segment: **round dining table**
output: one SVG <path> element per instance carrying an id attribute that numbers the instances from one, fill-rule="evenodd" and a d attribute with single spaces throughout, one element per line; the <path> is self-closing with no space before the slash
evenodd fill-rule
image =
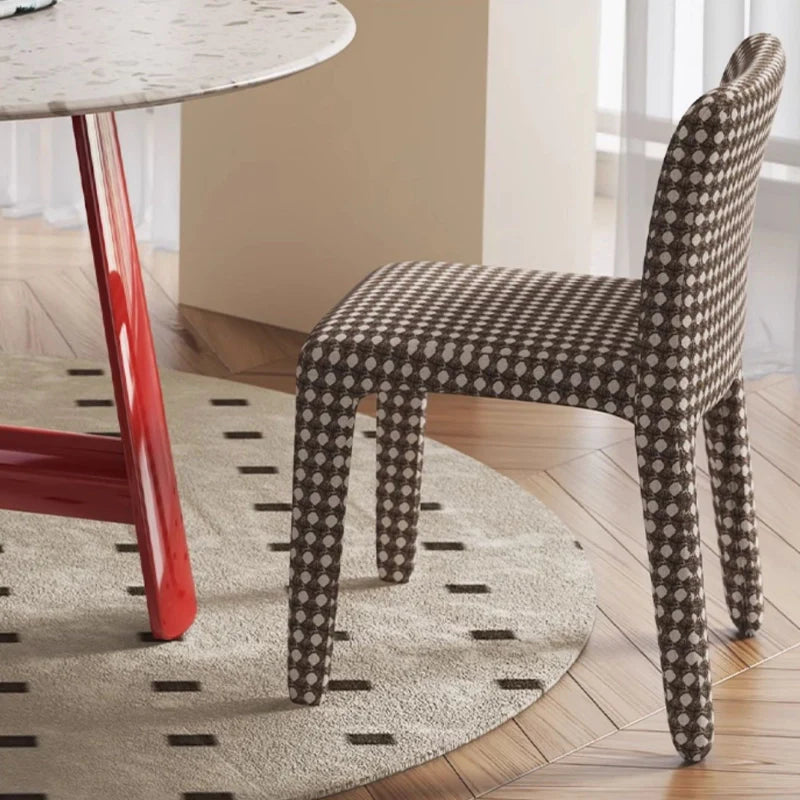
<path id="1" fill-rule="evenodd" d="M 348 45 L 355 33 L 355 22 L 346 8 L 334 0 L 63 0 L 37 11 L 0 19 L 0 121 L 69 116 L 72 120 L 120 430 L 120 438 L 0 425 L 0 508 L 134 524 L 153 639 L 178 639 L 194 621 L 196 600 L 176 480 L 115 119 L 115 111 L 191 100 L 249 87 L 296 73 L 334 56 Z"/>

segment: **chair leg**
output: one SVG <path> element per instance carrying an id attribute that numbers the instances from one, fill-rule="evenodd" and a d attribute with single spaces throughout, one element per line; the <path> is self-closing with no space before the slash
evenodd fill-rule
<path id="1" fill-rule="evenodd" d="M 743 383 L 740 374 L 733 382 L 724 397 L 704 416 L 704 425 L 726 599 L 732 620 L 742 636 L 751 637 L 759 627 L 763 617 L 762 577 L 759 553 Z"/>
<path id="2" fill-rule="evenodd" d="M 687 762 L 701 761 L 711 748 L 713 733 L 713 717 L 702 565 L 695 482 L 695 456 L 696 422 L 642 414 L 637 419 L 636 439 L 644 519 L 647 538 L 667 714 L 675 748 Z"/>
<path id="3" fill-rule="evenodd" d="M 411 389 L 406 385 L 396 388 L 384 384 L 378 393 L 376 423 L 377 489 L 376 518 L 376 549 L 378 573 L 381 579 L 388 582 L 403 583 L 408 581 L 414 569 L 419 512 L 423 454 L 425 415 L 427 397 L 424 391 Z"/>
<path id="4" fill-rule="evenodd" d="M 328 684 L 337 601 L 343 531 L 355 416 L 359 398 L 299 382 L 297 390 L 289 592 L 288 684 L 290 697 L 297 704 L 312 705 L 319 703 Z"/>

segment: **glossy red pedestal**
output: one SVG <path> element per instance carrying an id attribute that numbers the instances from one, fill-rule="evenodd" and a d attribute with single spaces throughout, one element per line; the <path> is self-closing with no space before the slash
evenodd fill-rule
<path id="1" fill-rule="evenodd" d="M 98 436 L 18 428 L 0 427 L 0 508 L 135 524 L 152 634 L 158 639 L 175 639 L 187 630 L 196 615 L 196 600 L 149 321 L 114 115 L 109 112 L 72 118 L 121 435 L 121 441 Z"/>

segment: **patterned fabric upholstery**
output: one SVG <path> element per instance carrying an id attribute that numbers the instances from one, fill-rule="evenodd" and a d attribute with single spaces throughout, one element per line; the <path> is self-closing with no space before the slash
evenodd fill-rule
<path id="1" fill-rule="evenodd" d="M 408 361 L 405 377 L 431 391 L 550 402 L 600 409 L 631 420 L 635 391 L 635 351 L 637 347 L 637 321 L 640 305 L 640 281 L 448 263 L 408 262 L 384 266 L 372 274 L 317 325 L 305 349 L 312 361 L 319 361 L 308 349 L 314 344 L 320 351 L 340 353 L 356 345 L 347 365 L 355 372 L 364 371 L 367 359 L 374 358 L 378 364 L 366 367 L 365 381 L 391 376 L 392 367 Z"/>
<path id="2" fill-rule="evenodd" d="M 426 395 L 432 391 L 581 406 L 617 415 L 634 423 L 666 702 L 675 747 L 686 760 L 699 761 L 709 751 L 714 730 L 695 480 L 696 431 L 701 420 L 705 427 L 727 601 L 733 622 L 748 637 L 760 626 L 763 603 L 745 410 L 740 368 L 747 260 L 758 174 L 783 80 L 784 56 L 778 39 L 761 33 L 744 41 L 731 58 L 720 86 L 697 100 L 682 118 L 669 145 L 655 196 L 642 281 L 434 262 L 388 264 L 370 275 L 315 327 L 302 351 L 297 372 L 297 409 L 292 531 L 288 668 L 290 698 L 305 705 L 319 703 L 329 678 L 354 416 L 360 397 L 377 394 L 377 464 L 376 553 L 378 574 L 387 581 L 407 582 L 413 570 L 420 497 Z"/>

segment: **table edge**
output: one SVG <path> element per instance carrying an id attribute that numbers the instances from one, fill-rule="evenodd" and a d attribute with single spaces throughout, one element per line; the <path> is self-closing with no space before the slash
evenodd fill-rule
<path id="1" fill-rule="evenodd" d="M 217 87 L 201 88 L 189 93 L 149 97 L 132 94 L 126 97 L 113 97 L 106 100 L 99 99 L 70 101 L 69 105 L 54 101 L 47 105 L 0 106 L 0 122 L 20 121 L 64 117 L 70 117 L 107 112 L 113 112 L 175 104 L 217 96 L 268 83 L 303 72 L 334 57 L 346 49 L 355 37 L 357 26 L 352 13 L 340 2 L 341 8 L 346 12 L 350 23 L 340 36 L 310 56 L 288 62 L 268 75 L 256 75 Z"/>

